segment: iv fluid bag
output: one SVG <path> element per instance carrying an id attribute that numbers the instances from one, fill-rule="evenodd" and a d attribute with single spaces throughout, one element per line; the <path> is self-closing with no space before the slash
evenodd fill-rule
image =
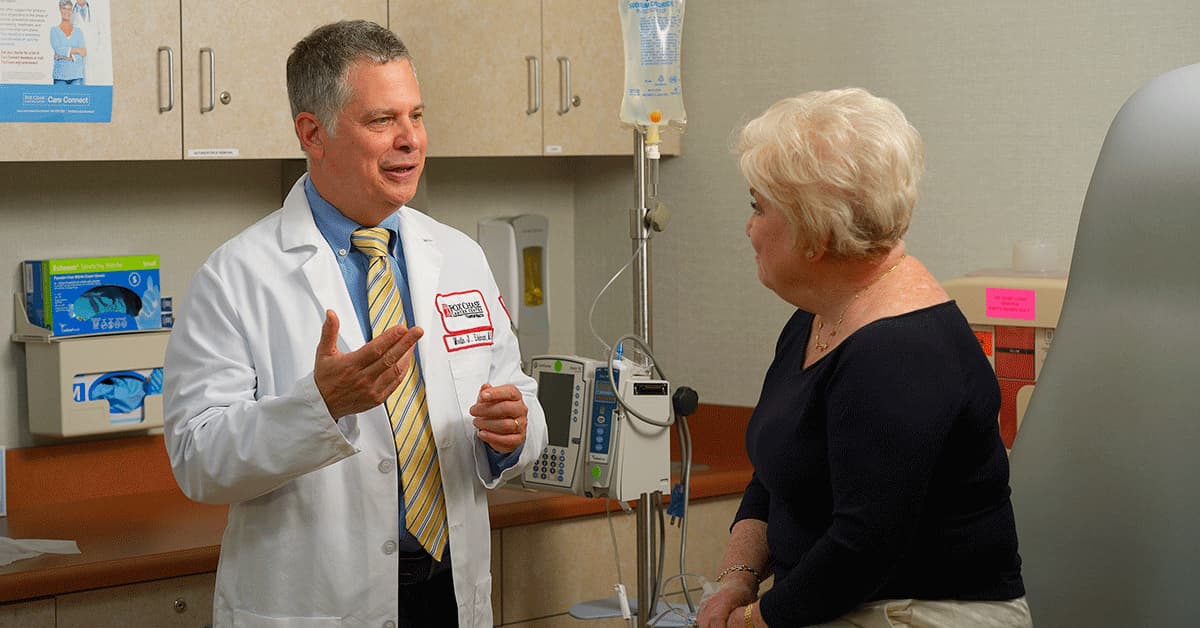
<path id="1" fill-rule="evenodd" d="M 683 104 L 680 65 L 684 0 L 617 0 L 622 26 L 625 57 L 625 83 L 620 113 L 621 120 L 626 123 L 643 127 L 671 124 L 681 128 L 687 123 Z"/>

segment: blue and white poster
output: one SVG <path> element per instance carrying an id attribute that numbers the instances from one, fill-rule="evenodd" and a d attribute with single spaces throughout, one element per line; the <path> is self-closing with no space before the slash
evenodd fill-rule
<path id="1" fill-rule="evenodd" d="M 0 122 L 31 122 L 106 123 L 111 122 L 113 79 L 109 0 L 0 0 Z"/>

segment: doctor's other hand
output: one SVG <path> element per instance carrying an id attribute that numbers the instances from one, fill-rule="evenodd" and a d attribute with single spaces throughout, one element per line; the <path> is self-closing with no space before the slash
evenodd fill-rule
<path id="1" fill-rule="evenodd" d="M 528 409 L 519 390 L 512 383 L 494 387 L 486 383 L 481 386 L 476 403 L 469 410 L 474 419 L 473 424 L 479 431 L 479 438 L 499 453 L 511 453 L 525 442 Z"/>
<path id="2" fill-rule="evenodd" d="M 738 571 L 727 575 L 716 592 L 704 596 L 700 601 L 697 616 L 697 625 L 701 628 L 724 628 L 728 626 L 744 627 L 744 606 L 754 602 L 757 598 L 756 586 L 752 588 L 749 582 L 738 581 Z M 740 611 L 736 616 L 732 614 L 734 610 Z"/>
<path id="3" fill-rule="evenodd" d="M 413 348 L 424 332 L 420 327 L 407 328 L 400 326 L 393 327 L 353 352 L 343 353 L 336 348 L 340 321 L 333 310 L 327 310 L 316 353 L 314 369 L 315 383 L 335 422 L 344 416 L 365 411 L 385 402 L 390 394 L 398 387 L 412 362 Z"/>

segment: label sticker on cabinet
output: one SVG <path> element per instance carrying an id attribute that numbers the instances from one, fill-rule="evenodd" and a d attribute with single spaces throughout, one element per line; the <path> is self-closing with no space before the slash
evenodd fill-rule
<path id="1" fill-rule="evenodd" d="M 204 149 L 190 149 L 186 152 L 188 157 L 201 158 L 231 158 L 238 157 L 240 153 L 239 149 L 235 148 L 208 148 Z"/>

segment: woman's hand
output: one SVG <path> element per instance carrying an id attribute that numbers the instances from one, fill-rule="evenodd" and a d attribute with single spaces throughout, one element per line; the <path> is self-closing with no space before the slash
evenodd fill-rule
<path id="1" fill-rule="evenodd" d="M 718 591 L 701 599 L 698 610 L 697 621 L 698 628 L 723 628 L 727 626 L 744 627 L 744 606 L 756 601 L 758 584 L 753 575 L 743 572 L 733 572 L 724 577 Z M 737 615 L 733 614 L 736 609 Z"/>

